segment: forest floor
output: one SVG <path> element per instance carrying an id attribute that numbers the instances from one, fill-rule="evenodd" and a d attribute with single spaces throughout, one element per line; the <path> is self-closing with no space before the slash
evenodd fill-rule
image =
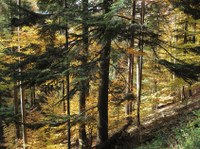
<path id="1" fill-rule="evenodd" d="M 200 149 L 200 110 L 196 110 L 191 113 L 193 114 L 188 114 L 182 119 L 180 123 L 175 126 L 169 128 L 162 129 L 162 131 L 156 134 L 155 138 L 152 139 L 152 140 L 144 142 L 143 144 L 136 148 L 139 149 Z M 130 149 L 134 149 L 132 146 Z"/>
<path id="2" fill-rule="evenodd" d="M 200 109 L 200 89 L 199 87 L 198 91 L 185 101 L 183 102 L 178 102 L 167 105 L 155 110 L 154 114 L 152 114 L 146 117 L 143 117 L 141 121 L 142 125 L 139 129 L 137 128 L 135 123 L 134 121 L 130 124 L 125 125 L 124 128 L 123 128 L 113 135 L 111 137 L 108 142 L 107 142 L 100 148 L 111 149 L 129 149 L 137 147 L 141 145 L 142 143 L 150 141 L 160 132 L 161 132 L 165 129 L 171 129 L 181 124 L 181 123 L 189 121 L 194 115 L 193 112 L 195 110 Z"/>

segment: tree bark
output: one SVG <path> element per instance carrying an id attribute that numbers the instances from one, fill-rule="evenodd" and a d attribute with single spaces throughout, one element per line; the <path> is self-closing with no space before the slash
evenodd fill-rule
<path id="1" fill-rule="evenodd" d="M 133 95 L 133 81 L 134 67 L 134 56 L 133 54 L 129 54 L 128 63 L 128 80 L 127 95 Z M 129 99 L 127 100 L 126 109 L 126 115 L 128 116 L 127 118 L 128 122 L 131 118 L 131 116 L 133 109 L 133 104 L 134 96 L 133 97 L 133 99 Z M 136 0 L 133 0 L 132 3 L 132 18 L 131 22 L 133 25 L 135 21 L 136 9 Z M 134 32 L 131 28 L 131 33 L 130 48 L 134 48 Z"/>
<path id="2" fill-rule="evenodd" d="M 137 125 L 139 129 L 141 125 L 140 116 L 140 110 L 141 98 L 142 82 L 142 76 L 143 60 L 143 56 L 141 55 L 137 57 Z M 144 24 L 144 20 L 145 6 L 145 0 L 142 0 L 141 7 L 141 21 L 140 19 L 141 26 Z M 139 43 L 139 47 L 141 52 L 143 52 L 144 41 L 143 40 L 144 36 L 143 38 L 144 34 L 143 36 L 143 28 L 141 27 L 141 33 Z"/>
<path id="3" fill-rule="evenodd" d="M 99 144 L 103 144 L 108 138 L 108 96 L 109 78 L 109 73 L 110 57 L 111 43 L 111 39 L 109 33 L 109 31 L 104 31 L 104 35 L 108 38 L 107 39 L 105 42 L 104 49 L 103 47 L 100 59 L 100 83 L 99 87 L 98 104 L 98 114 L 99 112 L 97 131 L 97 140 Z M 112 0 L 104 0 L 104 7 L 105 13 L 108 13 Z"/>
<path id="4" fill-rule="evenodd" d="M 21 124 L 22 133 L 23 149 L 26 149 L 27 138 L 26 134 L 26 130 L 25 123 L 26 125 L 25 106 L 25 101 L 24 97 L 25 93 L 23 88 L 22 85 L 22 80 L 19 80 L 19 86 L 20 102 L 21 116 L 21 120 L 22 126 Z M 18 38 L 18 51 L 19 53 L 21 49 L 20 44 L 20 27 L 17 28 Z M 17 0 L 17 5 L 21 7 L 21 0 Z M 18 17 L 20 20 L 21 15 L 20 17 L 20 11 L 18 8 Z M 20 76 L 22 73 L 22 69 L 20 66 L 19 71 Z M 19 64 L 20 62 L 20 57 L 19 59 Z"/>
<path id="5" fill-rule="evenodd" d="M 83 50 L 83 54 L 81 62 L 81 64 L 83 67 L 84 70 L 84 67 L 87 63 L 89 41 L 88 36 L 88 27 L 87 23 L 88 11 L 88 0 L 82 0 L 82 6 L 83 12 L 82 21 L 82 26 Z M 85 113 L 84 113 L 86 106 L 86 99 L 89 93 L 89 89 L 88 91 L 89 85 L 89 81 L 87 78 L 86 80 L 82 80 L 80 83 L 81 87 L 80 86 L 79 104 L 79 113 L 84 119 L 85 117 Z M 79 147 L 80 149 L 84 149 L 88 147 L 87 138 L 86 129 L 86 125 L 85 120 L 82 120 L 79 126 Z M 87 71 L 83 70 L 82 72 L 83 77 L 86 78 L 88 77 Z"/>
<path id="6" fill-rule="evenodd" d="M 72 148 L 71 147 L 71 130 L 70 117 L 71 113 L 70 112 L 70 98 L 69 94 L 70 90 L 70 83 L 69 76 L 69 72 L 67 72 L 66 77 L 66 88 L 67 102 L 67 114 L 69 118 L 68 122 L 67 123 L 68 129 L 67 133 L 68 132 L 67 134 L 68 138 L 67 136 L 68 140 L 68 149 Z M 69 66 L 68 64 L 67 69 Z"/>
<path id="7" fill-rule="evenodd" d="M 141 97 L 142 83 L 142 56 L 138 56 L 140 57 L 137 57 L 137 125 L 139 128 L 141 124 L 140 119 L 140 111 Z"/>
<path id="8" fill-rule="evenodd" d="M 63 103 L 62 101 L 63 105 L 63 113 L 67 112 L 66 111 L 66 102 L 64 98 L 65 96 L 65 81 L 63 79 L 61 86 L 62 84 L 62 93 Z"/>
<path id="9" fill-rule="evenodd" d="M 20 139 L 20 132 L 19 117 L 19 103 L 18 92 L 18 88 L 16 84 L 14 86 L 14 107 L 15 121 L 15 128 L 16 136 L 16 140 Z"/>
<path id="10" fill-rule="evenodd" d="M 83 122 L 82 120 L 79 126 L 79 148 L 82 149 L 88 148 L 87 147 L 87 139 L 86 128 L 85 119 L 83 119 Z M 82 85 L 81 84 L 82 92 L 81 90 L 79 97 L 80 95 L 79 100 L 79 115 L 80 113 L 82 117 L 85 118 L 85 113 L 84 115 L 86 100 L 86 89 L 82 88 L 85 86 L 86 88 L 85 84 L 81 83 Z"/>
<path id="11" fill-rule="evenodd" d="M 26 149 L 27 139 L 26 132 L 26 128 L 25 123 L 26 125 L 26 120 L 25 105 L 25 97 L 24 99 L 25 92 L 22 86 L 22 81 L 20 81 L 20 90 L 19 88 L 20 92 L 20 99 L 21 105 L 20 103 L 21 107 L 20 105 L 21 113 L 21 118 L 22 126 L 21 124 L 22 131 L 22 135 L 23 145 L 23 149 Z"/>
<path id="12" fill-rule="evenodd" d="M 67 142 L 68 149 L 72 148 L 71 147 L 71 126 L 70 119 L 71 121 L 70 117 L 71 113 L 70 112 L 70 98 L 69 94 L 70 90 L 70 76 L 69 69 L 70 63 L 68 57 L 67 60 L 68 61 L 66 67 L 68 70 L 66 74 L 66 94 L 67 100 L 66 98 L 67 102 L 67 115 L 69 118 L 67 124 L 67 132 L 68 144 Z M 68 51 L 69 49 L 69 37 L 68 28 L 67 19 L 65 20 L 66 22 L 65 37 L 65 50 Z M 64 0 L 64 8 L 67 9 L 67 5 L 68 1 L 66 0 Z"/>
<path id="13" fill-rule="evenodd" d="M 111 40 L 109 41 L 107 41 L 106 45 L 103 50 L 101 57 L 100 72 L 100 85 L 99 89 L 98 106 L 99 117 L 98 124 L 98 134 L 97 138 L 100 144 L 105 142 L 108 138 L 108 95 L 109 77 L 109 71 L 110 57 Z"/>

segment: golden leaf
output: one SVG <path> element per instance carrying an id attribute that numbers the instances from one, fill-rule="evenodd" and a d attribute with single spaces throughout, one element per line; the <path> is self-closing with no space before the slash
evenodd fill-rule
<path id="1" fill-rule="evenodd" d="M 128 54 L 132 54 L 136 56 L 138 56 L 143 55 L 143 56 L 148 54 L 142 51 L 137 50 L 132 48 L 129 48 L 126 50 Z"/>

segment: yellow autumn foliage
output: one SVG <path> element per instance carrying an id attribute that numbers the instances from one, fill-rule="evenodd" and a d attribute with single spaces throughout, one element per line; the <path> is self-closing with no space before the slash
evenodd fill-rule
<path id="1" fill-rule="evenodd" d="M 132 54 L 136 56 L 138 56 L 142 55 L 143 56 L 148 54 L 142 51 L 138 50 L 137 50 L 133 48 L 127 48 L 126 51 L 128 54 Z"/>

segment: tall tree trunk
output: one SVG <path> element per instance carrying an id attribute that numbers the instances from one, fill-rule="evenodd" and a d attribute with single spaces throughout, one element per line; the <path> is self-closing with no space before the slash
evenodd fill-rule
<path id="1" fill-rule="evenodd" d="M 142 71 L 143 65 L 142 67 L 143 63 L 143 56 L 141 55 L 137 57 L 137 125 L 139 129 L 141 125 L 140 116 L 140 110 L 141 98 L 142 82 Z M 145 5 L 145 0 L 142 0 L 141 9 L 141 20 L 140 22 L 142 27 L 143 23 L 144 25 L 144 21 Z M 144 47 L 143 43 L 144 45 L 143 40 L 144 37 L 143 32 L 143 28 L 141 27 L 141 32 L 140 39 L 139 43 L 140 51 L 143 52 L 143 45 Z"/>
<path id="2" fill-rule="evenodd" d="M 85 120 L 84 120 L 80 123 L 79 128 L 79 148 L 83 149 L 87 148 L 87 138 L 86 129 Z M 86 87 L 85 84 L 82 81 L 81 84 L 81 91 L 79 97 L 79 114 L 83 117 L 85 118 L 85 112 L 84 114 L 85 109 L 86 97 L 87 96 L 86 91 Z M 85 88 L 83 88 L 84 86 L 85 86 Z"/>
<path id="3" fill-rule="evenodd" d="M 66 78 L 66 88 L 67 102 L 67 114 L 69 119 L 68 120 L 68 149 L 72 148 L 71 147 L 71 131 L 70 116 L 71 116 L 70 109 L 70 94 L 69 96 L 70 90 L 70 78 L 69 71 L 67 71 Z M 66 37 L 67 41 L 68 41 L 68 30 L 66 30 L 67 37 L 66 35 L 67 39 Z M 67 65 L 67 69 L 69 69 L 69 62 Z M 68 42 L 67 43 L 68 46 Z"/>
<path id="4" fill-rule="evenodd" d="M 137 125 L 139 128 L 141 124 L 140 117 L 140 111 L 141 97 L 142 83 L 142 56 L 138 56 L 137 59 L 137 63 L 136 67 L 137 71 L 137 83 L 136 81 L 137 85 Z"/>
<path id="5" fill-rule="evenodd" d="M 99 112 L 97 131 L 97 142 L 98 140 L 99 144 L 103 144 L 108 138 L 108 96 L 109 78 L 109 71 L 110 59 L 111 41 L 110 35 L 109 31 L 105 31 L 104 34 L 105 35 L 107 39 L 103 48 L 102 51 L 100 59 L 100 83 L 99 87 L 98 106 L 98 114 Z M 104 7 L 105 13 L 108 13 L 109 11 L 110 6 L 112 2 L 112 0 L 104 0 Z"/>
<path id="6" fill-rule="evenodd" d="M 71 113 L 70 112 L 70 94 L 69 96 L 70 88 L 70 77 L 69 68 L 70 64 L 68 56 L 67 58 L 67 62 L 68 60 L 66 67 L 68 70 L 66 74 L 66 94 L 67 100 L 66 98 L 67 102 L 67 112 L 68 120 L 67 124 L 68 128 L 67 127 L 67 132 L 68 144 L 67 142 L 68 149 L 72 148 L 71 147 L 71 126 L 70 119 L 71 121 L 70 117 Z M 67 20 L 69 19 L 64 20 L 66 21 L 65 37 L 65 50 L 68 51 L 69 49 L 69 38 L 68 27 Z M 66 0 L 64 0 L 64 8 L 67 9 L 68 1 Z"/>
<path id="7" fill-rule="evenodd" d="M 177 30 L 177 18 L 178 18 L 176 14 L 175 13 L 174 20 L 174 29 Z M 175 34 L 173 38 L 174 38 L 174 45 L 176 46 L 178 42 L 178 36 Z M 175 77 L 175 73 L 173 73 L 173 79 L 172 77 L 173 81 L 175 81 L 176 75 Z M 173 63 L 176 64 L 176 59 L 173 59 Z M 176 53 L 175 56 L 176 58 Z M 176 50 L 175 48 L 174 50 Z"/>
<path id="8" fill-rule="evenodd" d="M 13 100 L 14 108 L 15 122 L 14 121 L 15 129 L 15 139 L 14 141 L 15 143 L 19 141 L 18 140 L 20 139 L 20 126 L 19 115 L 20 117 L 19 108 L 19 101 L 20 103 L 19 98 L 19 93 L 18 95 L 19 91 L 19 86 L 18 88 L 19 83 L 17 80 L 15 83 L 14 81 L 13 92 Z M 11 33 L 13 34 L 15 32 L 16 28 L 14 27 L 11 28 Z M 13 48 L 13 51 L 18 50 L 18 49 Z M 11 17 L 13 17 L 13 15 L 11 12 Z M 18 3 L 17 0 L 16 3 Z M 12 2 L 11 0 L 10 3 Z M 17 69 L 16 71 L 18 71 Z"/>
<path id="9" fill-rule="evenodd" d="M 14 107 L 15 121 L 15 126 L 16 136 L 16 140 L 20 139 L 20 132 L 19 117 L 19 104 L 18 91 L 17 82 L 14 86 Z"/>
<path id="10" fill-rule="evenodd" d="M 63 105 L 63 113 L 67 112 L 66 111 L 66 102 L 64 98 L 65 96 L 65 81 L 63 79 L 61 86 L 62 84 L 62 91 Z"/>
<path id="11" fill-rule="evenodd" d="M 131 119 L 131 115 L 133 110 L 133 104 L 134 96 L 132 96 L 133 94 L 133 82 L 134 66 L 134 56 L 133 54 L 129 54 L 128 63 L 128 80 L 127 95 L 131 95 L 130 97 L 132 98 L 128 98 L 126 106 L 126 115 L 128 116 L 127 120 L 130 120 Z M 136 0 L 133 0 L 132 3 L 132 18 L 131 23 L 133 24 L 135 23 L 136 7 Z M 134 32 L 135 31 L 131 30 L 131 37 L 130 44 L 130 48 L 134 48 Z"/>
<path id="12" fill-rule="evenodd" d="M 26 149 L 27 140 L 26 131 L 26 125 L 25 127 L 26 122 L 25 107 L 25 97 L 24 99 L 25 92 L 22 86 L 22 81 L 20 81 L 20 90 L 19 88 L 20 92 L 20 99 L 21 105 L 20 103 L 21 107 L 20 105 L 21 113 L 21 120 L 22 126 L 21 124 L 22 130 L 22 137 L 23 145 L 23 149 Z"/>
<path id="13" fill-rule="evenodd" d="M 107 41 L 106 45 L 103 50 L 102 52 L 100 66 L 100 85 L 99 89 L 98 106 L 99 117 L 98 124 L 98 134 L 97 138 L 100 144 L 105 142 L 108 138 L 108 95 L 109 77 L 109 70 L 110 58 L 111 40 L 109 41 Z"/>
<path id="14" fill-rule="evenodd" d="M 72 148 L 71 147 L 71 130 L 70 117 L 71 113 L 70 112 L 70 98 L 69 94 L 70 90 L 70 83 L 69 76 L 69 72 L 67 72 L 66 77 L 66 88 L 67 102 L 67 112 L 68 118 L 69 118 L 67 123 L 68 127 L 68 131 L 66 132 L 68 132 L 67 137 L 68 135 L 67 139 L 68 137 L 68 149 Z M 69 65 L 67 65 L 67 68 L 69 68 Z"/>
<path id="15" fill-rule="evenodd" d="M 21 116 L 21 120 L 22 126 L 21 124 L 22 130 L 22 137 L 23 145 L 23 149 L 26 149 L 27 138 L 26 135 L 26 130 L 25 123 L 26 125 L 25 111 L 25 107 L 24 94 L 25 94 L 24 90 L 22 86 L 22 82 L 23 81 L 19 80 L 19 86 L 20 102 Z M 19 53 L 21 48 L 20 45 L 20 27 L 17 28 L 18 38 L 18 51 Z M 17 5 L 21 7 L 21 0 L 17 0 Z M 19 71 L 20 76 L 22 73 L 22 69 L 20 66 Z M 19 14 L 18 16 L 20 20 L 21 15 L 20 17 L 20 10 L 18 10 Z M 20 57 L 19 59 L 19 64 L 20 62 Z"/>
<path id="16" fill-rule="evenodd" d="M 83 54 L 81 62 L 83 67 L 87 64 L 88 50 L 89 43 L 88 34 L 88 27 L 87 23 L 88 19 L 87 20 L 88 14 L 88 0 L 82 0 L 83 14 L 82 18 L 83 20 L 82 26 L 83 50 Z M 89 89 L 88 91 L 89 85 L 89 80 L 87 79 L 80 82 L 81 88 L 80 86 L 79 104 L 79 114 L 83 117 L 85 118 L 85 113 L 84 113 L 86 105 L 86 99 L 89 93 Z M 86 125 L 85 120 L 84 120 L 80 123 L 79 128 L 79 147 L 80 149 L 84 149 L 88 147 L 87 142 Z M 82 73 L 83 73 L 83 77 L 86 78 L 88 77 L 87 71 L 83 70 Z"/>
<path id="17" fill-rule="evenodd" d="M 183 43 L 186 44 L 188 42 L 187 38 L 188 34 L 188 20 L 186 20 L 184 26 L 184 32 Z M 185 87 L 183 84 L 181 94 L 181 98 L 182 102 L 185 101 L 186 98 L 185 93 Z M 185 53 L 186 53 L 186 52 L 185 51 Z"/>

